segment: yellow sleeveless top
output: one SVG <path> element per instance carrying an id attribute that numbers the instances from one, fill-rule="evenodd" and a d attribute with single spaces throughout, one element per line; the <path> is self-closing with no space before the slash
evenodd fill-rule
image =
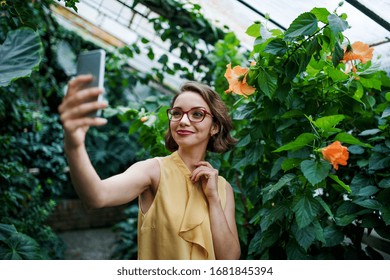
<path id="1" fill-rule="evenodd" d="M 138 259 L 143 260 L 147 259 L 152 260 L 186 260 L 195 259 L 200 260 L 215 259 L 207 200 L 203 193 L 200 183 L 192 183 L 190 179 L 191 173 L 176 151 L 169 156 L 162 158 L 158 158 L 160 166 L 161 172 L 159 185 L 153 202 L 149 209 L 146 213 L 142 213 L 141 204 L 139 208 L 138 221 Z M 223 177 L 219 176 L 218 183 L 218 190 L 222 207 L 225 208 L 226 202 L 226 181 Z"/>

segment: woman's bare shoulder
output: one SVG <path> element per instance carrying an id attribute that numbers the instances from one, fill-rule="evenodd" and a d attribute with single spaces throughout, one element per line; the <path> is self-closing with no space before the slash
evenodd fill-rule
<path id="1" fill-rule="evenodd" d="M 139 161 L 133 164 L 126 172 L 133 173 L 131 174 L 137 173 L 139 177 L 140 176 L 145 176 L 149 178 L 150 182 L 150 186 L 155 187 L 157 187 L 158 183 L 160 179 L 160 165 L 159 163 L 160 159 L 156 157 L 144 160 Z"/>

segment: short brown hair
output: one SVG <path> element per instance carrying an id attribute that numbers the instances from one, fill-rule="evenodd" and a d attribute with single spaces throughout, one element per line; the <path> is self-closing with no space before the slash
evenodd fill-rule
<path id="1" fill-rule="evenodd" d="M 175 95 L 171 103 L 171 107 L 173 106 L 178 96 L 185 92 L 193 92 L 199 94 L 205 101 L 209 107 L 213 116 L 213 121 L 218 125 L 219 129 L 218 133 L 211 137 L 206 150 L 213 152 L 222 153 L 232 148 L 237 141 L 230 134 L 230 132 L 233 128 L 232 122 L 227 109 L 219 94 L 208 86 L 194 81 L 189 81 L 182 85 L 179 93 Z M 176 151 L 178 149 L 178 145 L 173 138 L 171 132 L 170 128 L 168 128 L 165 138 L 165 145 L 168 150 L 172 152 Z"/>

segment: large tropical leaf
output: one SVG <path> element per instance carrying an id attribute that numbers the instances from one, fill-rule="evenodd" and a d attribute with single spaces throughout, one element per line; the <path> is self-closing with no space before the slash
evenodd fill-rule
<path id="1" fill-rule="evenodd" d="M 39 245 L 35 240 L 28 236 L 21 233 L 14 233 L 7 239 L 0 242 L 0 259 L 17 260 L 26 260 L 41 259 L 39 252 Z"/>
<path id="2" fill-rule="evenodd" d="M 35 240 L 28 236 L 24 234 L 17 232 L 16 228 L 12 225 L 0 223 L 0 259 L 20 260 L 23 259 L 41 259 L 40 249 L 38 244 Z"/>
<path id="3" fill-rule="evenodd" d="M 32 71 L 37 69 L 42 58 L 42 44 L 38 33 L 29 28 L 21 28 L 9 32 L 6 39 L 2 45 L 0 45 L 0 86 L 7 86 L 12 81 L 22 77 L 26 77 L 30 75 Z"/>

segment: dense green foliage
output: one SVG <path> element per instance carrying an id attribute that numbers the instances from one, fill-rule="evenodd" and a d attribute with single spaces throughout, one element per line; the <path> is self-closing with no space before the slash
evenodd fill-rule
<path id="1" fill-rule="evenodd" d="M 63 133 L 57 110 L 63 96 L 64 86 L 73 74 L 76 54 L 83 50 L 97 48 L 97 46 L 60 27 L 52 16 L 47 8 L 52 1 L 44 1 L 44 5 L 23 1 L 15 1 L 2 7 L 5 13 L 0 18 L 0 41 L 7 42 L 0 46 L 0 53 L 7 55 L 0 60 L 0 70 L 2 81 L 0 88 L 1 153 L 0 168 L 0 213 L 2 228 L 0 244 L 1 258 L 62 258 L 65 246 L 45 222 L 60 198 L 72 198 L 76 196 L 71 185 L 67 171 L 67 165 L 63 150 Z M 88 150 L 100 176 L 104 178 L 125 169 L 134 161 L 137 142 L 127 135 L 127 125 L 114 118 L 110 124 L 100 130 L 92 129 L 87 140 Z M 136 73 L 122 70 L 123 63 L 118 63 L 119 57 L 111 55 L 108 62 L 107 77 L 114 76 L 111 82 L 107 82 L 107 90 L 110 94 L 112 104 L 123 104 L 127 99 L 126 94 L 134 87 L 130 82 L 136 80 Z M 28 246 L 28 253 L 16 244 L 24 244 L 27 239 L 35 240 L 34 246 Z M 27 9 L 30 14 L 25 19 Z M 117 84 L 122 84 L 124 88 L 119 88 Z M 17 79 L 26 76 L 31 76 L 25 79 Z"/>
<path id="2" fill-rule="evenodd" d="M 371 247 L 362 248 L 362 239 L 365 229 L 369 233 L 374 230 L 385 239 L 389 239 L 390 219 L 389 189 L 390 185 L 389 137 L 390 83 L 389 77 L 369 62 L 364 64 L 355 61 L 356 72 L 349 71 L 342 61 L 344 53 L 342 46 L 349 43 L 342 33 L 348 26 L 345 14 L 331 13 L 324 8 L 315 8 L 309 12 L 301 14 L 284 33 L 277 30 L 266 30 L 262 24 L 254 24 L 248 28 L 248 34 L 257 38 L 251 56 L 257 62 L 248 72 L 248 83 L 256 88 L 254 96 L 235 107 L 234 119 L 242 122 L 237 135 L 241 140 L 233 155 L 231 167 L 240 173 L 240 183 L 246 192 L 247 206 L 255 234 L 249 243 L 248 258 L 279 259 L 352 259 L 381 258 Z M 347 164 L 336 170 L 322 156 L 321 149 L 337 140 L 347 146 L 350 155 Z"/>
<path id="3" fill-rule="evenodd" d="M 54 197 L 60 195 L 69 180 L 64 172 L 66 164 L 62 151 L 62 129 L 58 121 L 58 116 L 54 114 L 59 98 L 59 85 L 64 76 L 58 75 L 59 82 L 50 75 L 55 71 L 55 67 L 42 67 L 38 70 L 38 65 L 45 53 L 45 63 L 50 57 L 50 42 L 41 40 L 41 36 L 34 29 L 43 21 L 50 30 L 52 22 L 42 20 L 46 14 L 41 8 L 24 1 L 14 1 L 2 5 L 2 15 L 0 19 L 0 39 L 3 43 L 1 47 L 1 86 L 7 85 L 12 81 L 17 78 L 31 75 L 31 79 L 19 80 L 6 87 L 0 87 L 1 154 L 0 171 L 0 180 L 1 184 L 0 195 L 1 238 L 0 245 L 1 258 L 24 259 L 61 258 L 64 248 L 61 241 L 44 222 L 54 208 L 55 204 Z M 41 72 L 30 72 L 40 70 Z"/>
<path id="4" fill-rule="evenodd" d="M 100 175 L 106 177 L 122 171 L 134 160 L 167 154 L 163 139 L 168 123 L 165 113 L 171 96 L 163 93 L 155 83 L 163 83 L 166 75 L 177 75 L 187 79 L 196 79 L 214 86 L 230 109 L 235 128 L 234 134 L 240 141 L 233 150 L 223 155 L 209 154 L 208 159 L 233 186 L 236 199 L 236 214 L 243 259 L 378 259 L 382 256 L 372 248 L 362 246 L 363 232 L 370 233 L 374 230 L 385 239 L 389 239 L 390 209 L 389 139 L 390 79 L 370 62 L 356 64 L 357 72 L 346 72 L 345 64 L 341 62 L 347 40 L 342 34 L 348 25 L 346 16 L 319 7 L 299 16 L 286 31 L 267 30 L 262 23 L 254 23 L 246 32 L 255 39 L 253 50 L 243 53 L 236 35 L 215 28 L 203 17 L 199 5 L 184 5 L 179 1 L 134 1 L 148 6 L 160 16 L 150 19 L 161 38 L 171 43 L 171 51 L 177 51 L 188 65 L 171 63 L 166 55 L 155 57 L 152 47 L 145 38 L 137 45 L 131 45 L 108 54 L 105 84 L 110 106 L 103 114 L 111 119 L 106 127 L 90 130 L 86 143 L 92 160 Z M 64 85 L 70 77 L 76 54 L 85 49 L 92 49 L 96 46 L 61 28 L 41 4 L 14 0 L 15 5 L 6 6 L 6 16 L 0 17 L 0 42 L 4 42 L 11 31 L 28 26 L 41 38 L 42 49 L 35 52 L 42 59 L 38 69 L 35 62 L 27 65 L 21 76 L 31 75 L 30 79 L 9 80 L 6 87 L 0 87 L 1 154 L 0 169 L 0 258 L 28 259 L 61 258 L 63 251 L 61 243 L 44 221 L 53 209 L 57 198 L 74 195 L 68 178 L 62 144 L 62 131 L 56 109 L 62 98 Z M 120 238 L 113 258 L 133 259 L 136 255 L 136 210 L 133 204 L 127 211 L 129 219 L 115 226 Z M 227 63 L 249 67 L 247 81 L 257 91 L 248 98 L 222 93 L 229 87 L 224 75 Z M 348 164 L 335 171 L 321 153 L 322 148 L 337 140 L 349 148 Z M 124 62 L 140 52 L 146 52 L 148 57 L 159 62 L 161 66 L 150 73 L 137 73 Z M 76 10 L 77 1 L 64 1 Z M 35 13 L 24 20 L 27 11 Z M 4 68 L 0 58 L 0 74 Z M 249 61 L 255 61 L 257 65 L 249 66 Z M 42 1 L 46 6 L 54 1 Z"/>

